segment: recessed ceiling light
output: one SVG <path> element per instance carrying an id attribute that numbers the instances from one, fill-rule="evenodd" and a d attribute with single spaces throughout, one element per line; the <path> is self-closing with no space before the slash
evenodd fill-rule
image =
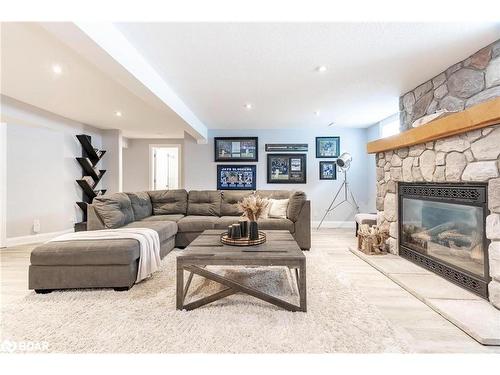
<path id="1" fill-rule="evenodd" d="M 244 105 L 245 109 L 249 110 L 253 108 L 253 105 L 251 103 L 247 103 Z"/>
<path id="2" fill-rule="evenodd" d="M 53 66 L 52 64 L 52 69 L 53 73 L 58 74 L 58 75 L 62 73 L 62 67 L 58 64 L 54 64 Z"/>
<path id="3" fill-rule="evenodd" d="M 317 72 L 322 73 L 327 71 L 327 67 L 323 65 L 319 66 L 316 68 Z"/>
<path id="4" fill-rule="evenodd" d="M 115 116 L 120 117 L 122 117 L 122 112 L 120 111 L 116 111 L 115 114 Z"/>
<path id="5" fill-rule="evenodd" d="M 315 116 L 320 116 L 320 111 L 318 110 L 316 111 L 314 111 Z"/>

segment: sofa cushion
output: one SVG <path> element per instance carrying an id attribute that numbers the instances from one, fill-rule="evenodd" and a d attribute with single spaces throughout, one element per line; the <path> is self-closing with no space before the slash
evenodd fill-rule
<path id="1" fill-rule="evenodd" d="M 37 247 L 31 252 L 30 260 L 32 265 L 126 265 L 131 263 L 138 259 L 140 255 L 139 242 L 133 239 L 101 239 L 99 240 L 85 240 L 48 242 Z"/>
<path id="2" fill-rule="evenodd" d="M 291 220 L 287 219 L 280 219 L 268 218 L 266 219 L 259 219 L 258 222 L 258 226 L 260 230 L 287 230 L 291 232 L 292 233 L 294 233 L 294 224 Z"/>
<path id="3" fill-rule="evenodd" d="M 251 191 L 221 191 L 221 199 L 222 197 L 221 203 L 220 216 L 240 216 L 243 214 L 242 210 L 238 208 L 238 202 L 242 201 L 246 197 L 251 195 L 255 192 Z"/>
<path id="4" fill-rule="evenodd" d="M 287 210 L 289 203 L 289 199 L 270 199 L 269 202 L 268 217 L 271 218 L 287 218 Z"/>
<path id="5" fill-rule="evenodd" d="M 119 228 L 133 221 L 134 221 L 134 214 L 129 197 L 124 193 L 113 193 L 113 194 L 98 196 L 93 199 L 93 205 L 96 211 L 106 228 Z"/>
<path id="6" fill-rule="evenodd" d="M 140 221 L 170 221 L 177 222 L 182 218 L 186 216 L 182 214 L 169 214 L 167 215 L 154 215 L 147 217 Z"/>
<path id="7" fill-rule="evenodd" d="M 179 232 L 202 232 L 202 231 L 215 228 L 215 223 L 218 221 L 219 217 L 213 216 L 196 216 L 187 216 L 181 219 L 177 222 Z"/>
<path id="8" fill-rule="evenodd" d="M 256 193 L 257 194 L 264 198 L 281 199 L 289 199 L 289 202 L 287 210 L 287 218 L 293 221 L 293 222 L 297 221 L 299 215 L 303 205 L 306 200 L 306 194 L 301 191 L 277 190 L 257 190 Z"/>
<path id="9" fill-rule="evenodd" d="M 229 225 L 236 224 L 241 220 L 241 217 L 235 216 L 222 216 L 218 218 L 218 219 L 215 223 L 215 229 L 227 229 Z"/>
<path id="10" fill-rule="evenodd" d="M 178 189 L 174 190 L 167 190 L 149 191 L 147 192 L 151 199 L 153 208 L 153 215 L 174 214 L 181 214 L 185 215 L 187 211 L 187 200 L 188 194 L 186 190 L 182 189 Z"/>
<path id="11" fill-rule="evenodd" d="M 158 233 L 160 242 L 162 242 L 168 239 L 173 236 L 177 233 L 178 229 L 177 223 L 170 221 L 136 221 L 126 225 L 125 228 L 147 228 L 155 230 Z"/>
<path id="12" fill-rule="evenodd" d="M 138 192 L 136 193 L 126 193 L 129 198 L 131 202 L 132 209 L 134 214 L 134 218 L 136 221 L 152 215 L 153 210 L 152 209 L 152 205 L 151 200 L 149 196 L 146 192 Z"/>
<path id="13" fill-rule="evenodd" d="M 188 215 L 205 216 L 220 216 L 221 202 L 221 191 L 198 191 L 194 190 L 189 192 L 188 201 Z"/>
<path id="14" fill-rule="evenodd" d="M 254 193 L 262 197 L 262 198 L 283 199 L 289 199 L 291 194 L 291 191 L 287 190 L 258 190 Z"/>
<path id="15" fill-rule="evenodd" d="M 298 220 L 299 215 L 306 200 L 306 195 L 304 192 L 300 191 L 293 191 L 290 195 L 287 211 L 287 218 L 294 222 Z"/>

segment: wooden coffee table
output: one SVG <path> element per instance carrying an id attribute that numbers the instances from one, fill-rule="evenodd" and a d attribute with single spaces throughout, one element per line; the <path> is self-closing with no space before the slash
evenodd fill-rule
<path id="1" fill-rule="evenodd" d="M 265 231 L 267 238 L 266 243 L 249 248 L 224 245 L 220 242 L 220 235 L 224 230 L 206 230 L 187 247 L 184 254 L 177 257 L 177 276 L 176 307 L 180 310 L 192 310 L 236 293 L 243 293 L 291 311 L 306 311 L 306 258 L 291 234 L 286 230 Z M 300 305 L 295 305 L 286 301 L 207 270 L 205 266 L 282 266 L 293 270 L 299 293 Z M 184 304 L 194 273 L 221 284 L 226 288 L 216 293 L 187 304 Z M 184 271 L 190 272 L 185 285 L 184 281 Z"/>

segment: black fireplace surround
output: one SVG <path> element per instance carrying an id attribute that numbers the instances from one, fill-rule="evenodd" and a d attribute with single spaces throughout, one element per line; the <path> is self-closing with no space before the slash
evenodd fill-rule
<path id="1" fill-rule="evenodd" d="M 453 184 L 443 183 L 399 183 L 398 190 L 399 255 L 429 270 L 484 298 L 488 299 L 488 290 L 487 285 L 490 280 L 488 262 L 488 241 L 485 235 L 485 221 L 488 214 L 487 203 L 487 184 L 477 183 L 457 183 Z"/>

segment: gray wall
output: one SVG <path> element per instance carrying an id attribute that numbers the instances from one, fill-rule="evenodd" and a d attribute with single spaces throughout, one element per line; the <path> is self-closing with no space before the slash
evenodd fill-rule
<path id="1" fill-rule="evenodd" d="M 105 160 L 106 168 L 106 172 L 102 179 L 102 184 L 106 187 L 108 193 L 123 192 L 123 176 L 122 172 L 123 168 L 122 161 L 122 148 L 123 144 L 122 139 L 122 130 L 110 129 L 109 130 L 101 130 L 102 148 L 107 151 L 102 160 Z"/>
<path id="2" fill-rule="evenodd" d="M 122 151 L 123 163 L 123 191 L 129 192 L 149 190 L 149 145 L 154 144 L 180 144 L 182 149 L 184 143 L 184 139 L 127 139 L 127 145 Z M 181 172 L 180 186 L 184 186 L 183 176 Z M 183 158 L 184 154 L 181 149 L 181 159 L 182 165 L 184 165 Z"/>
<path id="3" fill-rule="evenodd" d="M 7 238 L 32 235 L 33 219 L 40 219 L 41 233 L 57 232 L 71 229 L 75 220 L 81 220 L 81 213 L 75 202 L 81 200 L 81 190 L 74 180 L 81 177 L 81 169 L 74 158 L 82 152 L 75 135 L 83 132 L 92 136 L 92 140 L 97 146 L 101 146 L 101 134 L 99 130 L 52 114 L 4 96 L 1 96 L 2 121 L 7 123 L 7 195 L 6 226 Z"/>
<path id="4" fill-rule="evenodd" d="M 184 144 L 185 158 L 184 166 L 185 178 L 185 188 L 190 189 L 216 189 L 216 164 L 214 160 L 214 151 L 213 138 L 217 136 L 259 136 L 259 161 L 257 165 L 257 189 L 295 189 L 305 191 L 311 201 L 313 221 L 319 221 L 323 215 L 325 210 L 333 198 L 334 194 L 342 183 L 342 175 L 338 173 L 338 179 L 334 181 L 319 180 L 319 161 L 329 159 L 315 159 L 315 136 L 341 136 L 340 142 L 341 152 L 348 151 L 353 155 L 353 162 L 352 167 L 348 174 L 351 187 L 362 211 L 369 211 L 374 212 L 375 207 L 373 190 L 375 177 L 374 164 L 366 152 L 367 133 L 366 129 L 350 128 L 331 128 L 321 132 L 305 129 L 297 130 L 293 129 L 255 130 L 210 130 L 208 144 L 197 144 L 193 138 L 187 137 Z M 267 172 L 265 143 L 309 143 L 309 149 L 307 156 L 307 184 L 267 184 L 266 180 Z M 328 216 L 327 221 L 339 222 L 352 221 L 354 212 L 347 203 L 337 211 Z M 372 173 L 373 181 L 368 179 Z"/>

